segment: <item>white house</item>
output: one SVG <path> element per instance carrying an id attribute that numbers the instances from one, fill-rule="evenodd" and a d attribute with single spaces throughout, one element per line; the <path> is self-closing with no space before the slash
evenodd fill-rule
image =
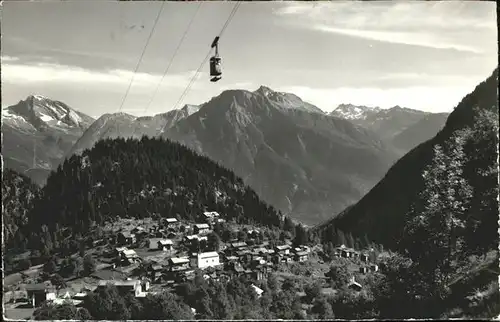
<path id="1" fill-rule="evenodd" d="M 214 267 L 220 265 L 220 258 L 218 253 L 214 251 L 210 252 L 200 253 L 197 253 L 195 259 L 195 266 L 201 269 L 204 269 L 208 267 Z"/>
<path id="2" fill-rule="evenodd" d="M 251 284 L 251 286 L 254 290 L 256 293 L 258 298 L 259 298 L 263 295 L 262 294 L 264 291 L 258 287 L 253 284 Z"/>
<path id="3" fill-rule="evenodd" d="M 194 227 L 194 233 L 197 234 L 206 234 L 210 232 L 210 228 L 208 224 L 195 224 Z"/>
<path id="4" fill-rule="evenodd" d="M 209 212 L 204 212 L 203 214 L 205 218 L 205 219 L 210 220 L 212 220 L 219 217 L 219 214 L 217 212 L 213 211 Z"/>

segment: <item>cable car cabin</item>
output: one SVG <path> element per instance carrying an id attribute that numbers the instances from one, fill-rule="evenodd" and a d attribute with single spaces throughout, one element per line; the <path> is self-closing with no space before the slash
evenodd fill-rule
<path id="1" fill-rule="evenodd" d="M 210 58 L 210 72 L 211 80 L 212 82 L 216 82 L 221 79 L 221 73 L 222 75 L 221 66 L 221 59 L 218 54 L 218 46 L 219 36 L 215 37 L 211 45 L 211 48 L 215 48 L 215 54 L 214 56 Z"/>
<path id="2" fill-rule="evenodd" d="M 212 77 L 210 81 L 215 82 L 221 79 L 221 73 L 222 75 L 221 68 L 221 58 L 216 56 L 214 56 L 210 58 L 210 76 Z"/>

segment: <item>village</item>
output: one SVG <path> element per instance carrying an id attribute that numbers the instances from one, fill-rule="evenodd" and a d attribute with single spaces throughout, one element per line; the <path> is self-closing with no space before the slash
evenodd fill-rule
<path id="1" fill-rule="evenodd" d="M 233 238 L 225 242 L 213 238 L 213 230 L 214 226 L 225 222 L 217 212 L 203 212 L 195 223 L 184 222 L 175 218 L 147 218 L 142 220 L 124 219 L 104 227 L 103 239 L 89 239 L 87 253 L 95 259 L 95 270 L 85 277 L 77 276 L 66 280 L 63 287 L 57 287 L 50 282 L 31 279 L 31 283 L 17 285 L 17 291 L 9 291 L 4 301 L 14 303 L 24 302 L 24 307 L 34 309 L 46 301 L 58 305 L 70 300 L 76 307 L 81 306 L 88 293 L 112 283 L 122 294 L 131 293 L 138 298 L 158 293 L 166 289 L 175 292 L 176 286 L 194 278 L 196 270 L 202 270 L 204 279 L 218 281 L 229 280 L 243 275 L 256 282 L 252 286 L 259 297 L 264 291 L 257 286 L 257 281 L 265 280 L 272 272 L 286 276 L 283 268 L 292 265 L 309 265 L 316 268 L 317 273 L 310 277 L 327 282 L 326 274 L 330 265 L 317 257 L 321 250 L 320 245 L 296 245 L 290 240 L 271 244 L 258 229 L 243 228 L 246 238 Z M 352 275 L 347 286 L 354 291 L 361 291 L 363 287 L 354 277 L 378 271 L 377 258 L 371 251 L 362 252 L 341 245 L 335 249 L 335 257 L 349 264 Z M 360 265 L 352 265 L 353 260 Z"/>

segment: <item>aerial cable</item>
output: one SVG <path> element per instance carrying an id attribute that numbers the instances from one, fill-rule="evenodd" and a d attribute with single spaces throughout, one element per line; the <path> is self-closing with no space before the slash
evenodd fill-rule
<path id="1" fill-rule="evenodd" d="M 211 53 L 211 48 L 209 51 L 196 72 L 193 76 L 188 85 L 176 103 L 173 109 L 177 109 L 177 108 L 182 101 L 186 96 L 190 89 L 194 83 L 201 70 L 209 58 Z M 238 9 L 240 4 L 241 4 L 240 1 L 236 1 L 236 3 L 231 12 L 228 18 L 222 28 L 218 36 L 220 38 L 236 13 L 237 9 Z M 163 127 L 162 131 L 162 133 L 164 129 Z"/>
<path id="2" fill-rule="evenodd" d="M 129 93 L 137 72 L 141 63 L 147 48 L 151 39 L 164 7 L 166 1 L 163 1 L 159 11 L 157 15 L 152 28 L 150 32 L 145 45 L 138 61 L 136 66 L 132 77 L 130 81 L 127 89 L 120 105 L 118 112 L 120 112 L 123 107 L 124 104 Z"/>
<path id="3" fill-rule="evenodd" d="M 180 40 L 178 45 L 173 54 L 167 67 L 166 68 L 160 81 L 157 85 L 153 95 L 146 107 L 143 113 L 144 115 L 149 108 L 157 94 L 160 86 L 169 70 L 182 44 L 189 31 L 194 20 L 203 2 L 200 1 L 197 8 L 182 37 Z"/>

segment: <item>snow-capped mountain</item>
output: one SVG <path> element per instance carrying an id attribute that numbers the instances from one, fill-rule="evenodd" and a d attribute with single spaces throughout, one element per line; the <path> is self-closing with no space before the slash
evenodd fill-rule
<path id="1" fill-rule="evenodd" d="M 39 184 L 44 184 L 49 172 L 57 167 L 63 157 L 81 135 L 95 119 L 75 110 L 64 103 L 39 95 L 32 95 L 12 106 L 2 109 L 2 129 L 3 139 L 2 146 L 5 166 L 26 174 Z"/>
<path id="2" fill-rule="evenodd" d="M 340 104 L 336 109 L 332 111 L 329 115 L 349 120 L 362 120 L 366 119 L 370 115 L 378 113 L 381 109 L 379 107 L 375 107 L 359 106 L 351 104 Z"/>
<path id="3" fill-rule="evenodd" d="M 39 95 L 30 95 L 26 100 L 22 100 L 17 104 L 6 108 L 2 110 L 2 118 L 3 122 L 9 122 L 20 126 L 25 127 L 27 123 L 38 130 L 42 130 L 46 128 L 54 128 L 60 130 L 72 130 L 75 128 L 86 129 L 95 119 L 72 109 L 63 102 L 52 100 L 46 97 Z"/>
<path id="4" fill-rule="evenodd" d="M 358 106 L 350 104 L 342 104 L 329 114 L 332 116 L 348 120 L 357 125 L 373 131 L 378 134 L 380 138 L 389 144 L 395 144 L 402 155 L 420 143 L 432 138 L 444 125 L 447 113 L 434 116 L 435 114 L 427 112 L 396 106 L 386 109 L 382 109 L 378 107 L 374 107 Z M 400 136 L 405 131 L 417 124 L 420 123 L 413 131 L 416 136 L 412 138 L 407 135 Z M 399 136 L 396 145 L 394 139 Z"/>

